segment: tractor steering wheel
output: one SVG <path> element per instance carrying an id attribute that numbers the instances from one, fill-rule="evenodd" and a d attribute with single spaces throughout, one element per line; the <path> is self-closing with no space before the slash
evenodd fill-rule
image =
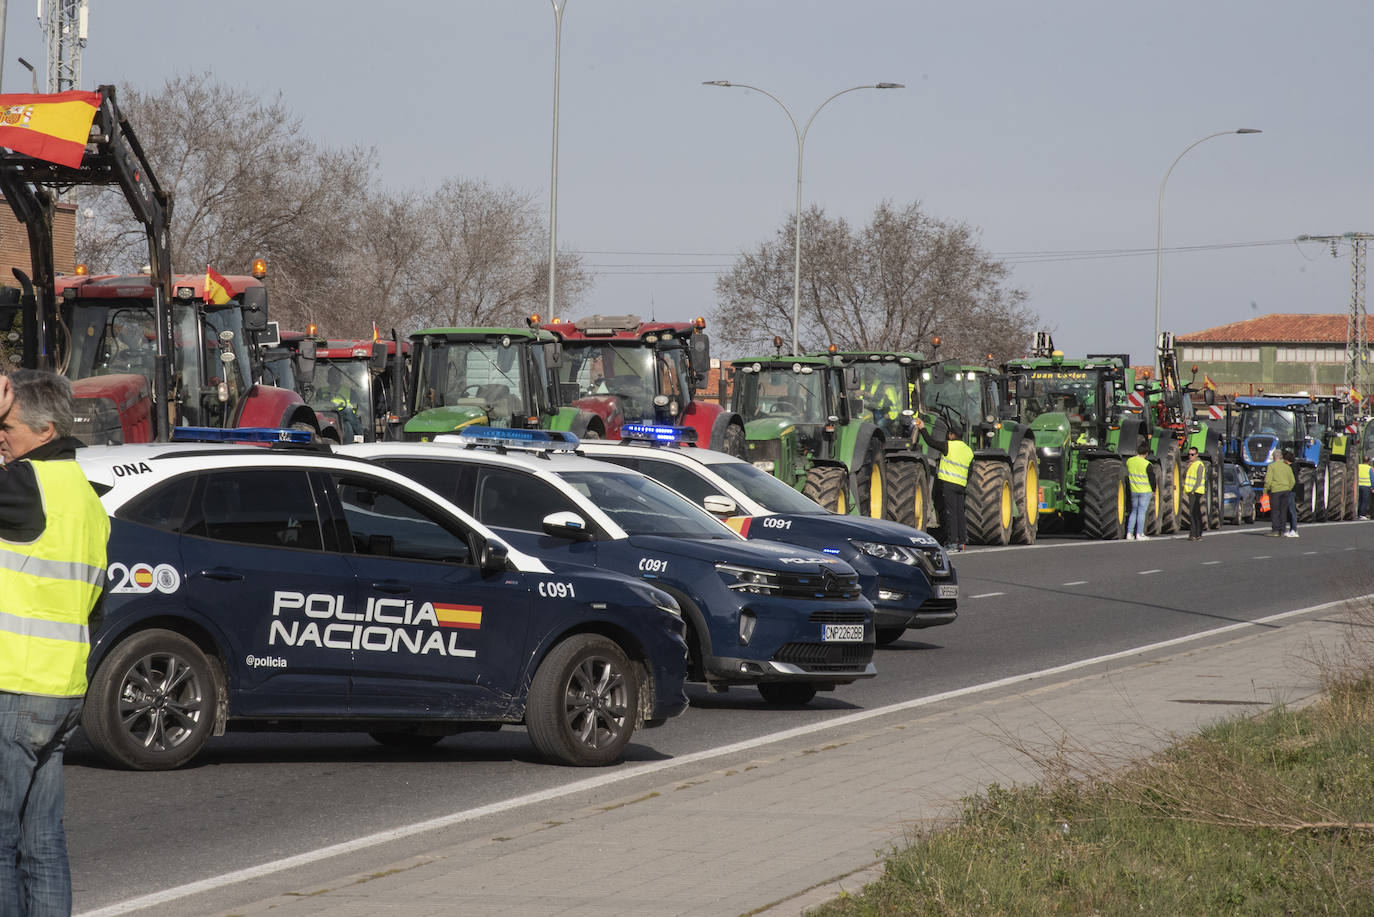
<path id="1" fill-rule="evenodd" d="M 786 400 L 780 400 L 773 403 L 768 412 L 771 415 L 788 413 L 799 414 L 799 409 L 794 402 Z"/>

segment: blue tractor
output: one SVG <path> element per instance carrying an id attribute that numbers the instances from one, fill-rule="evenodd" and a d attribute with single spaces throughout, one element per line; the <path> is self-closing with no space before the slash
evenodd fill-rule
<path id="1" fill-rule="evenodd" d="M 1322 521 L 1327 518 L 1329 499 L 1332 494 L 1331 458 L 1318 408 L 1313 398 L 1304 393 L 1299 395 L 1239 396 L 1228 407 L 1226 418 L 1226 460 L 1237 464 L 1257 488 L 1262 488 L 1268 467 L 1287 448 L 1295 455 L 1293 468 L 1297 484 L 1297 508 L 1300 522 Z M 1337 481 L 1336 495 L 1343 490 Z M 1343 502 L 1337 495 L 1335 504 Z"/>

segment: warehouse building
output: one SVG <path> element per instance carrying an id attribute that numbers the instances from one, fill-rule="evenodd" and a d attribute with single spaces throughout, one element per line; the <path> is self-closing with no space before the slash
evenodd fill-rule
<path id="1" fill-rule="evenodd" d="M 1186 379 L 1195 364 L 1198 368 L 1198 383 L 1210 377 L 1221 396 L 1306 391 L 1315 394 L 1344 394 L 1345 386 L 1347 314 L 1289 314 L 1279 313 L 1176 336 L 1179 366 Z M 1374 334 L 1366 318 L 1366 340 L 1374 340 Z"/>

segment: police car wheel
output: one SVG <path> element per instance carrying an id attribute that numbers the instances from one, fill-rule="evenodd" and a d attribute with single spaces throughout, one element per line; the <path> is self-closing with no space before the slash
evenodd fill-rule
<path id="1" fill-rule="evenodd" d="M 162 770 L 176 768 L 188 762 L 201 750 L 212 732 L 221 689 L 214 668 L 199 647 L 187 637 L 169 630 L 155 629 L 139 632 L 116 646 L 102 662 L 91 679 L 81 723 L 96 752 L 113 764 L 135 770 Z"/>
<path id="2" fill-rule="evenodd" d="M 393 731 L 375 731 L 368 733 L 370 737 L 380 745 L 391 748 L 408 749 L 418 749 L 430 747 L 438 743 L 445 736 L 439 735 L 428 735 L 411 732 Z"/>
<path id="3" fill-rule="evenodd" d="M 764 682 L 757 685 L 761 695 L 766 702 L 777 705 L 798 706 L 807 704 L 815 697 L 817 690 L 815 686 L 809 683 L 801 682 Z"/>
<path id="4" fill-rule="evenodd" d="M 609 638 L 594 634 L 578 634 L 557 645 L 540 664 L 530 685 L 526 716 L 527 732 L 539 753 L 555 762 L 573 766 L 600 766 L 616 762 L 633 734 L 639 711 L 639 681 L 633 666 L 623 650 Z"/>

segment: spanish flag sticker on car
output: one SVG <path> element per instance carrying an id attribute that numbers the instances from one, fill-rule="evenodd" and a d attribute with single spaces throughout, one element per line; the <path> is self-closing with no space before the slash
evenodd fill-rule
<path id="1" fill-rule="evenodd" d="M 480 629 L 482 616 L 482 606 L 433 603 L 434 611 L 439 627 L 469 629 Z"/>

